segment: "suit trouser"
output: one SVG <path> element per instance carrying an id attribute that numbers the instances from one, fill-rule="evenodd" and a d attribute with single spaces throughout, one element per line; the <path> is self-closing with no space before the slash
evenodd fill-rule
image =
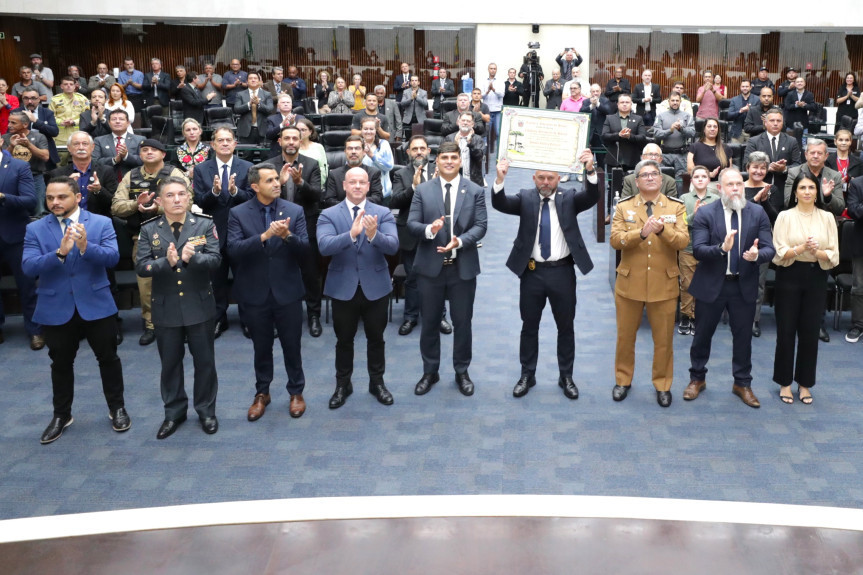
<path id="1" fill-rule="evenodd" d="M 337 385 L 346 385 L 350 383 L 353 371 L 354 341 L 360 319 L 362 319 L 367 342 L 367 362 L 370 385 L 382 384 L 385 370 L 385 344 L 383 335 L 387 324 L 389 294 L 376 300 L 368 300 L 359 285 L 351 301 L 332 299 L 333 313 L 333 327 L 337 338 L 335 364 Z"/>
<path id="2" fill-rule="evenodd" d="M 157 345 L 162 365 L 160 389 L 165 409 L 165 420 L 175 420 L 185 415 L 188 407 L 188 398 L 184 388 L 184 371 L 183 360 L 185 353 L 184 336 L 188 338 L 189 350 L 193 358 L 194 375 L 193 401 L 195 410 L 201 419 L 214 416 L 218 386 L 214 349 L 214 320 L 210 319 L 204 322 L 188 326 L 171 327 L 159 326 L 155 327 Z"/>
<path id="3" fill-rule="evenodd" d="M 793 380 L 803 387 L 813 387 L 816 381 L 816 369 L 820 326 L 826 303 L 827 272 L 816 263 L 796 262 L 789 267 L 777 267 L 775 294 L 775 312 L 777 327 L 777 341 L 775 351 L 773 380 L 781 386 L 791 385 Z M 796 363 L 795 360 L 795 338 L 796 342 Z"/>
<path id="4" fill-rule="evenodd" d="M 124 385 L 121 361 L 118 356 L 116 339 L 117 323 L 114 314 L 97 320 L 87 321 L 82 319 L 76 310 L 68 323 L 55 326 L 43 326 L 45 339 L 52 362 L 51 369 L 54 415 L 58 417 L 70 417 L 74 393 L 74 362 L 78 351 L 81 334 L 85 336 L 98 362 L 104 395 L 111 412 L 124 406 Z"/>
<path id="5" fill-rule="evenodd" d="M 851 315 L 852 327 L 863 329 L 863 256 L 852 257 L 852 284 L 850 301 L 851 303 Z"/>
<path id="6" fill-rule="evenodd" d="M 712 339 L 724 310 L 728 310 L 730 328 L 732 335 L 732 371 L 735 385 L 749 387 L 752 381 L 751 370 L 752 365 L 751 358 L 752 326 L 755 309 L 752 303 L 744 300 L 739 281 L 725 280 L 719 295 L 714 302 L 696 300 L 696 328 L 690 351 L 691 366 L 690 377 L 692 381 L 704 381 L 708 370 L 706 366 L 710 356 Z"/>
<path id="7" fill-rule="evenodd" d="M 576 279 L 573 265 L 563 265 L 556 267 L 538 267 L 532 271 L 527 268 L 521 276 L 519 301 L 521 317 L 523 323 L 520 340 L 520 360 L 522 367 L 522 375 L 534 375 L 538 361 L 539 343 L 538 331 L 543 310 L 548 299 L 558 331 L 557 340 L 557 360 L 561 376 L 571 376 L 573 372 L 575 338 L 573 325 L 576 305 Z"/>
<path id="8" fill-rule="evenodd" d="M 211 271 L 210 275 L 216 307 L 215 321 L 226 320 L 226 313 L 229 306 L 228 287 L 228 283 L 229 273 L 232 267 L 227 251 L 226 245 L 220 249 L 221 258 L 219 266 Z"/>
<path id="9" fill-rule="evenodd" d="M 673 379 L 673 343 L 674 321 L 677 305 L 677 298 L 652 302 L 646 302 L 629 299 L 615 294 L 617 325 L 617 338 L 615 360 L 615 376 L 616 384 L 622 386 L 631 386 L 634 372 L 636 335 L 641 321 L 643 312 L 646 306 L 648 320 L 651 326 L 654 347 L 653 354 L 652 381 L 657 391 L 670 391 Z"/>
<path id="10" fill-rule="evenodd" d="M 761 312 L 765 295 L 767 274 L 769 269 L 769 262 L 766 262 L 759 265 L 759 276 L 758 293 L 755 305 L 755 309 L 754 322 L 760 322 Z"/>
<path id="11" fill-rule="evenodd" d="M 420 346 L 424 373 L 438 373 L 440 365 L 440 320 L 446 300 L 450 300 L 450 309 L 453 327 L 453 366 L 456 373 L 461 374 L 467 371 L 472 359 L 472 318 L 476 287 L 476 277 L 465 281 L 458 276 L 458 259 L 452 264 L 443 266 L 440 273 L 434 277 L 418 275 L 418 289 L 420 297 L 420 309 L 422 320 Z"/>
<path id="12" fill-rule="evenodd" d="M 286 388 L 290 395 L 302 394 L 305 382 L 301 353 L 302 322 L 302 299 L 283 305 L 278 304 L 270 291 L 266 302 L 262 304 L 243 303 L 243 319 L 250 333 L 254 349 L 254 364 L 256 380 L 256 394 L 269 394 L 274 374 L 273 348 L 274 340 L 273 328 L 278 329 L 278 335 L 283 354 L 285 368 L 288 379 Z"/>
<path id="13" fill-rule="evenodd" d="M 681 314 L 693 318 L 695 317 L 695 301 L 692 295 L 688 293 L 688 288 L 692 280 L 696 268 L 697 262 L 692 253 L 683 251 L 678 252 L 680 296 L 680 308 Z"/>
<path id="14" fill-rule="evenodd" d="M 141 315 L 147 329 L 153 329 L 151 308 L 152 300 L 152 278 L 137 276 L 137 283 L 139 291 L 139 296 L 141 307 Z M 138 237 L 138 233 L 132 237 L 133 249 L 132 255 L 134 263 L 137 263 Z"/>
<path id="15" fill-rule="evenodd" d="M 404 286 L 405 290 L 403 321 L 410 321 L 417 322 L 420 314 L 420 298 L 417 286 L 417 274 L 413 266 L 416 254 L 416 248 L 409 250 L 401 250 L 400 255 L 400 260 L 404 267 L 406 277 Z M 446 305 L 444 305 L 441 317 L 441 321 L 446 320 Z"/>
<path id="16" fill-rule="evenodd" d="M 21 303 L 25 328 L 28 335 L 37 335 L 41 333 L 39 324 L 34 323 L 32 319 L 37 304 L 36 281 L 22 272 L 23 238 L 21 243 L 9 244 L 0 239 L 0 264 L 4 261 L 8 264 L 15 279 Z M 0 299 L 0 328 L 5 322 L 5 315 L 2 304 L 2 299 Z"/>
<path id="17" fill-rule="evenodd" d="M 317 242 L 316 233 L 316 229 L 318 217 L 316 216 L 307 220 L 307 227 L 309 231 L 309 249 L 302 261 L 302 266 L 301 270 L 306 293 L 305 297 L 306 307 L 306 312 L 308 317 L 316 316 L 320 317 L 321 313 L 322 293 L 320 264 L 321 266 L 321 257 Z"/>

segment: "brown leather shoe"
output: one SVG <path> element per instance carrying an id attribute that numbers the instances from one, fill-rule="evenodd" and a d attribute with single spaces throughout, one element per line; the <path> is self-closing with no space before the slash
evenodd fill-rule
<path id="1" fill-rule="evenodd" d="M 733 385 L 732 392 L 740 398 L 747 405 L 754 408 L 760 408 L 760 402 L 752 391 L 750 387 L 746 387 L 735 385 Z"/>
<path id="2" fill-rule="evenodd" d="M 696 399 L 702 391 L 706 390 L 706 382 L 703 380 L 699 381 L 693 380 L 686 388 L 683 393 L 683 399 L 688 401 Z"/>
<path id="3" fill-rule="evenodd" d="M 43 349 L 45 346 L 45 341 L 43 335 L 34 335 L 30 337 L 30 346 L 31 350 L 37 351 Z"/>
<path id="4" fill-rule="evenodd" d="M 255 397 L 253 402 L 248 411 L 248 415 L 247 417 L 249 421 L 255 421 L 261 418 L 265 412 L 266 406 L 270 404 L 271 399 L 269 394 L 257 394 Z"/>
<path id="5" fill-rule="evenodd" d="M 297 418 L 301 417 L 304 413 L 306 409 L 306 405 L 304 400 L 302 394 L 297 394 L 291 396 L 289 407 L 289 413 L 292 418 Z"/>

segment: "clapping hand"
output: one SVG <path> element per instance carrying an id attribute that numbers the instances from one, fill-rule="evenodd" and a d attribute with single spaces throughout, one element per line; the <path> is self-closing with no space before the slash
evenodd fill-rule
<path id="1" fill-rule="evenodd" d="M 756 203 L 760 203 L 767 199 L 770 189 L 770 185 L 765 185 L 751 200 Z"/>
<path id="2" fill-rule="evenodd" d="M 722 245 L 722 251 L 728 253 L 726 252 L 730 252 L 733 247 L 734 240 L 734 236 L 737 234 L 738 230 L 733 229 L 728 232 Z"/>
<path id="3" fill-rule="evenodd" d="M 378 220 L 377 216 L 369 216 L 367 215 L 362 217 L 362 226 L 369 241 L 371 241 L 375 236 L 377 229 Z M 357 219 L 360 220 L 359 216 Z"/>
<path id="4" fill-rule="evenodd" d="M 451 251 L 454 249 L 458 248 L 459 244 L 458 238 L 454 235 L 450 242 L 446 246 L 442 246 L 437 247 L 437 253 L 446 253 Z"/>
<path id="5" fill-rule="evenodd" d="M 188 264 L 191 258 L 195 253 L 195 246 L 187 241 L 182 250 L 181 258 L 183 262 Z"/>
<path id="6" fill-rule="evenodd" d="M 363 217 L 365 213 L 365 210 L 360 210 L 357 215 L 354 219 L 351 227 L 349 232 L 351 239 L 355 241 L 363 229 Z"/>
<path id="7" fill-rule="evenodd" d="M 442 216 L 441 218 L 437 219 L 432 223 L 430 228 L 432 235 L 436 235 L 445 225 L 445 218 Z"/>
<path id="8" fill-rule="evenodd" d="M 171 267 L 176 267 L 176 266 L 180 259 L 174 243 L 172 241 L 168 247 L 166 254 L 166 258 L 168 262 Z"/>
<path id="9" fill-rule="evenodd" d="M 98 193 L 102 188 L 101 184 L 98 178 L 98 175 L 94 170 L 93 175 L 93 182 L 87 186 L 88 191 L 94 193 Z"/>
<path id="10" fill-rule="evenodd" d="M 664 224 L 662 220 L 656 216 L 651 216 L 645 223 L 640 233 L 642 237 L 646 238 L 652 233 L 658 233 L 664 228 Z"/>
<path id="11" fill-rule="evenodd" d="M 757 260 L 759 252 L 758 249 L 758 239 L 756 238 L 751 248 L 743 253 L 743 258 L 747 261 L 753 262 Z"/>
<path id="12" fill-rule="evenodd" d="M 136 199 L 138 211 L 144 213 L 153 211 L 158 209 L 158 205 L 152 202 L 156 194 L 154 193 L 141 192 Z"/>
<path id="13" fill-rule="evenodd" d="M 832 193 L 835 186 L 835 182 L 831 179 L 825 178 L 822 181 L 822 193 L 825 198 L 829 197 Z"/>

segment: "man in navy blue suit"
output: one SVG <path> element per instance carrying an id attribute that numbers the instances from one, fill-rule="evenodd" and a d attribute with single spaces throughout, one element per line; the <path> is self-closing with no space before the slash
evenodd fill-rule
<path id="1" fill-rule="evenodd" d="M 12 157 L 10 153 L 4 149 L 5 144 L 0 138 L 0 263 L 5 261 L 11 270 L 18 288 L 22 306 L 25 328 L 30 339 L 31 350 L 40 350 L 45 346 L 39 325 L 33 321 L 33 317 L 37 299 L 35 281 L 22 271 L 22 254 L 25 230 L 36 207 L 37 202 L 33 178 L 29 163 Z M 6 318 L 0 300 L 0 344 L 4 341 L 2 328 Z"/>
<path id="2" fill-rule="evenodd" d="M 583 192 L 558 188 L 559 173 L 547 170 L 537 170 L 534 175 L 535 188 L 522 190 L 517 194 L 508 196 L 504 190 L 504 182 L 509 166 L 508 159 L 500 160 L 497 167 L 497 177 L 493 186 L 492 206 L 501 212 L 520 216 L 519 230 L 506 266 L 520 277 L 520 310 L 523 323 L 520 342 L 521 375 L 513 391 L 514 397 L 522 397 L 536 384 L 535 373 L 538 359 L 539 343 L 538 332 L 543 310 L 548 299 L 558 329 L 557 354 L 559 373 L 558 383 L 567 398 L 578 399 L 578 389 L 573 379 L 574 349 L 575 342 L 573 325 L 576 302 L 576 280 L 574 264 L 586 275 L 594 266 L 581 236 L 577 218 L 578 214 L 594 206 L 600 196 L 592 152 L 586 149 L 579 158 L 585 167 L 586 181 Z"/>
<path id="3" fill-rule="evenodd" d="M 317 237 L 321 256 L 332 256 L 323 292 L 333 300 L 333 324 L 337 339 L 335 364 L 336 370 L 336 389 L 328 404 L 332 410 L 341 407 L 352 392 L 351 376 L 353 371 L 354 339 L 360 318 L 363 322 L 367 343 L 367 361 L 369 376 L 369 391 L 383 405 L 392 405 L 393 397 L 384 384 L 385 360 L 385 344 L 383 336 L 387 322 L 388 300 L 392 287 L 386 256 L 397 254 L 399 243 L 395 221 L 389 209 L 371 203 L 367 198 L 370 185 L 368 172 L 358 167 L 349 169 L 344 180 L 345 200 L 323 211 L 318 220 Z"/>
<path id="4" fill-rule="evenodd" d="M 727 168 L 720 174 L 719 189 L 721 201 L 698 207 L 692 222 L 693 255 L 699 262 L 688 291 L 696 299 L 696 317 L 695 332 L 690 352 L 691 361 L 690 382 L 683 394 L 684 400 L 694 400 L 706 387 L 707 363 L 709 359 L 712 339 L 723 312 L 727 309 L 733 342 L 732 370 L 734 381 L 732 390 L 748 407 L 759 408 L 760 403 L 751 389 L 751 340 L 758 286 L 760 264 L 771 261 L 775 253 L 769 219 L 763 207 L 745 200 L 743 178 L 737 168 Z"/>
<path id="5" fill-rule="evenodd" d="M 255 195 L 249 189 L 247 175 L 252 163 L 234 156 L 236 141 L 232 131 L 228 126 L 222 126 L 215 129 L 212 142 L 214 156 L 195 167 L 193 186 L 196 204 L 207 214 L 213 218 L 219 241 L 222 256 L 220 266 L 212 275 L 212 280 L 216 304 L 215 338 L 228 328 L 226 311 L 228 306 L 227 283 L 230 267 L 229 259 L 226 248 L 227 227 L 230 210 Z"/>
<path id="6" fill-rule="evenodd" d="M 121 362 L 117 354 L 115 306 L 106 270 L 115 266 L 120 258 L 116 238 L 111 219 L 78 208 L 81 196 L 75 179 L 60 176 L 52 179 L 47 188 L 46 199 L 51 214 L 27 226 L 22 263 L 24 272 L 31 277 L 39 277 L 40 289 L 34 319 L 43 325 L 51 361 L 54 416 L 40 439 L 43 444 L 54 442 L 73 421 L 71 413 L 74 388 L 74 364 L 81 334 L 86 337 L 98 361 L 103 388 L 113 429 L 118 432 L 125 432 L 132 425 L 124 404 L 124 386 Z"/>
<path id="7" fill-rule="evenodd" d="M 269 388 L 273 378 L 273 359 L 274 327 L 278 332 L 288 378 L 287 389 L 290 395 L 289 414 L 295 418 L 302 416 L 306 407 L 302 394 L 305 383 L 301 354 L 302 316 L 302 302 L 305 292 L 301 269 L 309 244 L 303 207 L 280 198 L 281 191 L 280 174 L 273 164 L 265 162 L 252 167 L 248 172 L 248 180 L 256 197 L 232 209 L 229 216 L 227 250 L 235 265 L 234 295 L 243 308 L 243 317 L 253 343 L 256 393 L 247 417 L 250 422 L 260 418 L 271 401 Z"/>

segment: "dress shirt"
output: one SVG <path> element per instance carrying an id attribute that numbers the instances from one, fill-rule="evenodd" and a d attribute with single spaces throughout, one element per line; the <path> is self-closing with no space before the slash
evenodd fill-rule
<path id="1" fill-rule="evenodd" d="M 452 184 L 450 191 L 450 217 L 448 222 L 444 224 L 449 226 L 451 238 L 455 237 L 458 243 L 457 247 L 453 249 L 450 255 L 445 257 L 455 258 L 457 255 L 457 251 L 462 245 L 461 239 L 456 237 L 453 231 L 454 218 L 453 215 L 460 183 L 461 176 L 457 174 L 449 183 L 441 175 L 440 180 L 440 192 L 445 206 L 446 190 L 446 183 Z M 431 231 L 431 223 L 426 228 L 426 238 L 430 240 L 434 239 L 435 235 Z"/>
<path id="2" fill-rule="evenodd" d="M 345 203 L 353 220 L 354 218 L 354 207 L 358 207 L 360 209 L 355 213 L 358 215 L 365 210 L 366 202 L 365 198 L 360 204 L 355 204 L 346 198 Z M 377 230 L 372 238 L 366 240 L 370 243 L 375 239 L 377 235 Z M 356 236 L 358 237 L 352 241 L 356 244 L 359 240 L 360 236 Z M 360 233 L 362 235 L 366 234 L 364 228 Z"/>
<path id="3" fill-rule="evenodd" d="M 652 83 L 643 83 L 644 97 L 652 96 Z M 652 100 L 648 102 L 643 102 L 646 112 L 651 110 L 651 103 L 653 103 Z"/>
<path id="4" fill-rule="evenodd" d="M 234 156 L 227 162 L 222 162 L 218 157 L 216 158 L 217 168 L 218 169 L 217 174 L 221 180 L 223 172 L 223 166 L 227 166 L 227 170 L 230 178 L 232 163 Z M 235 196 L 238 190 L 233 193 L 229 192 L 230 196 Z M 223 187 L 227 183 L 219 181 Z M 220 189 L 219 193 L 213 195 L 220 195 L 221 191 Z"/>
<path id="5" fill-rule="evenodd" d="M 556 193 L 552 193 L 548 198 L 548 202 L 550 219 L 550 226 L 551 250 L 548 260 L 543 259 L 541 255 L 540 238 L 540 230 L 542 214 L 542 203 L 544 198 L 540 195 L 540 200 L 538 219 L 537 231 L 531 256 L 534 260 L 539 262 L 560 260 L 571 254 L 567 244 L 559 222 L 556 210 Z"/>
<path id="6" fill-rule="evenodd" d="M 66 218 L 70 219 L 73 224 L 77 224 L 79 220 L 81 207 L 80 206 L 75 209 L 73 213 L 67 216 L 54 216 L 56 217 L 61 228 L 61 234 L 65 235 L 66 230 L 66 226 L 63 221 Z"/>
<path id="7" fill-rule="evenodd" d="M 490 112 L 500 112 L 502 108 L 504 89 L 504 82 L 495 78 L 488 78 L 482 88 L 483 94 L 482 98 L 484 103 L 487 105 Z M 492 83 L 494 91 L 487 93 L 489 83 Z"/>
<path id="8" fill-rule="evenodd" d="M 742 210 L 736 210 L 738 219 L 738 232 L 736 235 L 736 239 L 738 246 L 738 251 L 741 261 L 743 251 L 741 234 L 740 230 L 743 230 Z M 732 211 L 730 207 L 723 205 L 723 209 L 727 233 L 732 230 L 731 221 L 731 217 Z M 731 259 L 730 251 L 726 254 L 727 260 L 726 275 L 732 275 L 730 268 Z"/>
<path id="9" fill-rule="evenodd" d="M 81 198 L 79 205 L 80 209 L 87 209 L 88 199 L 89 193 L 88 186 L 91 182 L 91 177 L 96 173 L 91 162 L 83 172 L 73 165 L 73 173 L 79 174 L 79 177 L 77 181 Z"/>

